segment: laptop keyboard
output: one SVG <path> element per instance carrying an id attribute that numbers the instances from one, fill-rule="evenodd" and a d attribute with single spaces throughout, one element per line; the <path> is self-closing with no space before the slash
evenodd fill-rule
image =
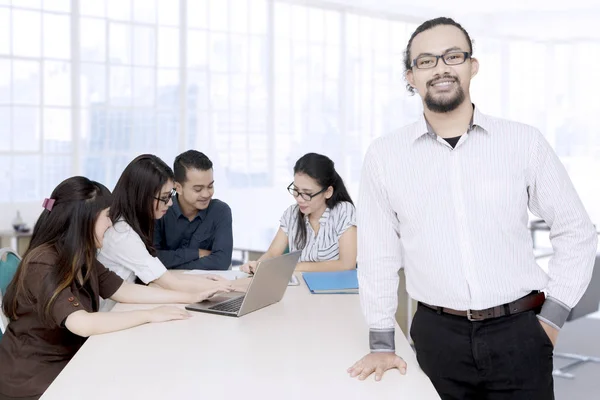
<path id="1" fill-rule="evenodd" d="M 238 312 L 243 302 L 244 298 L 244 296 L 243 296 L 236 298 L 222 302 L 211 307 L 209 307 L 209 309 L 218 311 L 231 312 L 235 313 Z"/>

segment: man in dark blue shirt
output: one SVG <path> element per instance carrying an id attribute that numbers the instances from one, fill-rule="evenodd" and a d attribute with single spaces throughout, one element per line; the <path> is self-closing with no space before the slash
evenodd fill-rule
<path id="1" fill-rule="evenodd" d="M 230 207 L 225 203 L 212 197 L 214 193 L 213 165 L 206 155 L 194 150 L 189 150 L 176 157 L 174 164 L 175 184 L 177 195 L 173 200 L 173 205 L 161 219 L 157 221 L 154 236 L 154 245 L 158 252 L 158 257 L 168 269 L 180 269 L 227 270 L 231 263 L 233 246 L 232 223 L 232 216 Z"/>

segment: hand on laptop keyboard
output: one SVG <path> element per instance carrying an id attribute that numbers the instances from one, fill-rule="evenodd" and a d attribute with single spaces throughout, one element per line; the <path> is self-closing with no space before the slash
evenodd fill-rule
<path id="1" fill-rule="evenodd" d="M 221 276 L 214 274 L 200 274 L 202 275 L 198 275 L 202 278 L 214 281 L 220 281 L 224 282 L 229 280 Z"/>
<path id="2" fill-rule="evenodd" d="M 230 292 L 234 289 L 231 287 L 217 287 L 219 288 L 214 288 L 197 293 L 191 293 L 192 301 L 189 302 L 193 303 L 198 303 L 206 300 L 212 297 L 217 294 Z"/>
<path id="3" fill-rule="evenodd" d="M 249 278 L 243 278 L 237 279 L 231 282 L 232 283 L 233 291 L 238 292 L 243 292 L 243 293 L 247 292 L 247 290 L 250 284 L 252 278 L 248 277 Z"/>

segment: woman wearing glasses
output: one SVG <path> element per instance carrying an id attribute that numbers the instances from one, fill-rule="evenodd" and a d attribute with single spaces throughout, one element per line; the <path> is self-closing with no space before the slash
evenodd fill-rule
<path id="1" fill-rule="evenodd" d="M 332 271 L 356 268 L 357 246 L 357 232 L 355 214 L 355 208 L 342 179 L 335 170 L 333 161 L 321 154 L 309 153 L 297 160 L 294 169 L 294 180 L 287 188 L 297 202 L 285 211 L 280 221 L 280 227 L 268 250 L 258 261 L 280 256 L 288 249 L 291 251 L 302 250 L 300 261 L 296 268 L 297 271 Z M 257 260 L 242 265 L 241 270 L 248 273 L 254 272 Z"/>
<path id="2" fill-rule="evenodd" d="M 61 182 L 43 203 L 44 210 L 35 224 L 30 245 L 3 297 L 3 312 L 11 320 L 0 343 L 0 400 L 30 400 L 39 398 L 84 343 L 89 336 L 118 331 L 148 323 L 189 318 L 187 311 L 174 307 L 165 307 L 117 313 L 99 312 L 100 296 L 128 303 L 163 304 L 199 302 L 211 296 L 218 290 L 193 293 L 169 291 L 124 283 L 122 279 L 108 270 L 96 260 L 97 249 L 103 247 L 103 234 L 112 225 L 108 213 L 112 194 L 102 185 L 79 175 Z"/>
<path id="3" fill-rule="evenodd" d="M 105 232 L 104 244 L 98 255 L 98 261 L 127 281 L 132 282 L 137 278 L 145 284 L 153 284 L 166 289 L 190 292 L 197 292 L 215 288 L 231 289 L 229 281 L 212 275 L 178 275 L 168 271 L 157 257 L 152 242 L 155 220 L 161 218 L 172 204 L 172 198 L 175 194 L 173 173 L 170 167 L 157 156 L 145 154 L 137 157 L 126 167 L 118 181 L 113 192 L 113 199 L 110 209 L 110 217 L 114 225 Z M 107 309 L 113 305 L 107 301 L 102 308 Z"/>

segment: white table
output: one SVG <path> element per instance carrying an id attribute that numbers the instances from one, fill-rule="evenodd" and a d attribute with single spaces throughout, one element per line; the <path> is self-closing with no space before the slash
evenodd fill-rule
<path id="1" fill-rule="evenodd" d="M 44 394 L 41 400 L 86 399 L 176 399 L 262 399 L 292 400 L 323 399 L 413 399 L 426 400 L 439 398 L 428 378 L 419 368 L 413 353 L 401 331 L 397 327 L 396 336 L 397 351 L 408 363 L 407 375 L 403 376 L 396 370 L 388 371 L 379 383 L 372 377 L 363 382 L 350 378 L 346 372 L 347 368 L 365 354 L 368 348 L 368 331 L 361 311 L 358 295 L 311 295 L 301 278 L 301 286 L 290 286 L 281 302 L 239 318 L 196 313 L 188 320 L 146 325 L 119 332 L 91 337 Z M 112 311 L 121 311 L 151 307 L 119 304 Z"/>

